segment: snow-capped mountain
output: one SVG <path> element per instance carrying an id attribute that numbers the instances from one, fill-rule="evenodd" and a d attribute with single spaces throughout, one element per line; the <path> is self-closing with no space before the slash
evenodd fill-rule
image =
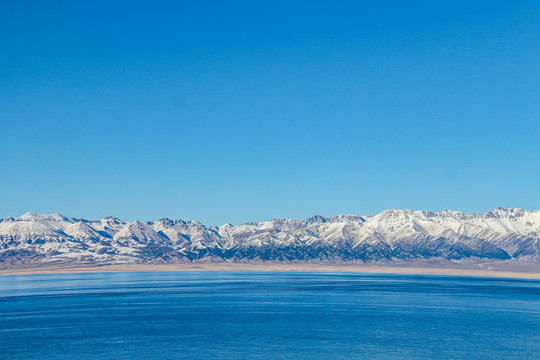
<path id="1" fill-rule="evenodd" d="M 269 221 L 207 227 L 196 221 L 162 219 L 151 222 L 126 222 L 114 217 L 93 221 L 65 217 L 59 214 L 45 215 L 30 213 L 17 217 L 0 219 L 0 262 L 10 263 L 44 261 L 98 262 L 113 263 L 169 263 L 195 261 L 247 261 L 340 262 L 402 262 L 422 260 L 465 262 L 507 261 L 540 263 L 540 210 L 526 211 L 518 208 L 508 209 L 498 208 L 484 214 L 474 214 L 445 210 L 437 213 L 424 211 L 400 210 L 386 210 L 374 216 L 341 215 L 334 217 L 314 216 L 306 220 L 274 219 Z"/>

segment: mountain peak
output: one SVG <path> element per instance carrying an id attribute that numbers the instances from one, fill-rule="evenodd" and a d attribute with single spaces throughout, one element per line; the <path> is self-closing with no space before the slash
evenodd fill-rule
<path id="1" fill-rule="evenodd" d="M 68 220 L 68 219 L 60 214 L 57 213 L 53 214 L 40 214 L 32 212 L 28 212 L 19 217 L 20 220 L 35 221 L 44 221 L 48 220 L 59 221 L 64 221 Z"/>
<path id="2" fill-rule="evenodd" d="M 326 217 L 321 215 L 314 215 L 304 221 L 307 223 L 324 223 L 328 221 L 330 219 Z"/>

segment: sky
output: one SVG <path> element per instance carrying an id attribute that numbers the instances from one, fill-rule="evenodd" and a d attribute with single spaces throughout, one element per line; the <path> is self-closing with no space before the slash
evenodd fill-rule
<path id="1" fill-rule="evenodd" d="M 540 1 L 143 1 L 92 1 L 2 1 L 0 16 L 0 217 L 18 216 L 26 212 L 59 213 L 69 217 L 96 219 L 111 215 L 127 220 L 148 221 L 163 217 L 198 220 L 207 225 L 267 220 L 278 217 L 303 219 L 313 215 L 374 214 L 392 207 L 436 211 L 447 209 L 482 213 L 499 206 L 540 210 Z"/>

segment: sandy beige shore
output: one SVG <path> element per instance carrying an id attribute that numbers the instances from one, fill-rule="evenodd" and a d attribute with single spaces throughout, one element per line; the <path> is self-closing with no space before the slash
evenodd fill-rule
<path id="1" fill-rule="evenodd" d="M 186 263 L 184 264 L 133 264 L 99 265 L 42 264 L 22 265 L 0 268 L 0 275 L 46 274 L 61 273 L 82 273 L 115 272 L 164 271 L 274 271 L 297 272 L 344 272 L 422 274 L 453 275 L 528 278 L 540 279 L 540 270 L 535 266 L 519 270 L 483 269 L 478 267 L 468 266 L 455 267 L 403 266 L 357 265 L 296 264 L 278 264 L 274 263 L 258 264 L 226 263 Z"/>

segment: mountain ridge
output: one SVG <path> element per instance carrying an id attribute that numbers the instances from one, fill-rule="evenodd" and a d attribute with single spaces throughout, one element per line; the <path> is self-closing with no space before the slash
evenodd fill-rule
<path id="1" fill-rule="evenodd" d="M 540 210 L 506 209 L 500 207 L 486 213 L 470 213 L 448 210 L 437 212 L 403 209 L 389 209 L 374 215 L 362 216 L 347 214 L 330 217 L 315 215 L 304 220 L 278 218 L 267 221 L 249 222 L 237 225 L 206 226 L 197 221 L 173 220 L 166 218 L 143 223 L 139 221 L 128 222 L 111 216 L 98 220 L 68 218 L 60 214 L 38 214 L 30 212 L 18 217 L 0 218 L 0 262 L 7 264 L 54 261 L 88 263 L 172 263 L 201 261 L 224 262 L 299 262 L 354 263 L 431 261 L 470 262 L 525 262 L 540 263 Z"/>

